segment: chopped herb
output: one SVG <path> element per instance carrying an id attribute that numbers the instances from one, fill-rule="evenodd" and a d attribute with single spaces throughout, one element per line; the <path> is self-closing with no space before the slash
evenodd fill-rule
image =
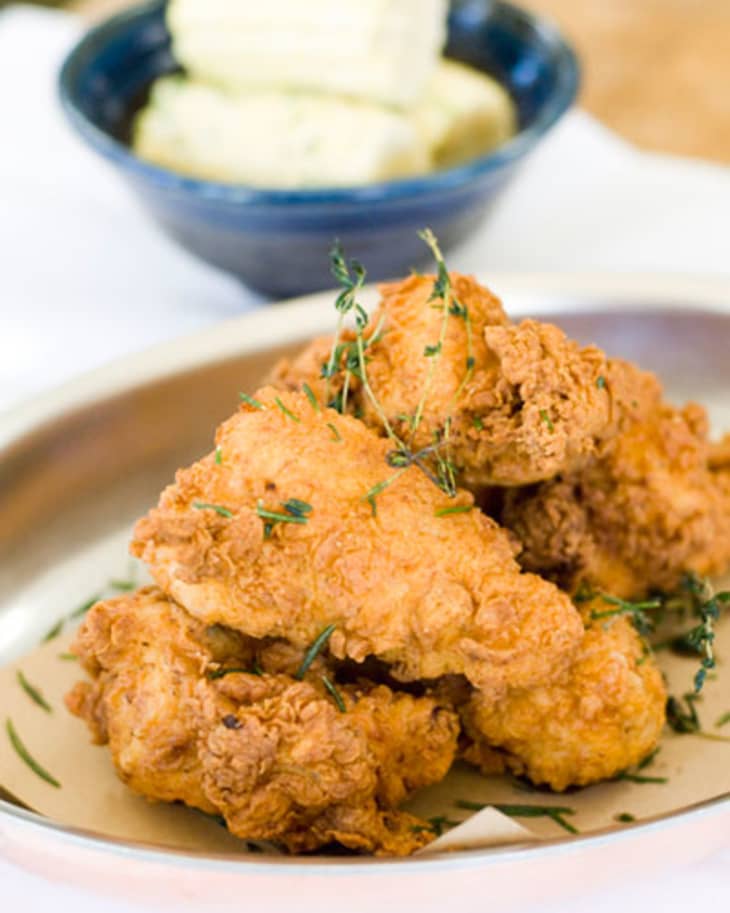
<path id="1" fill-rule="evenodd" d="M 574 809 L 560 806 L 546 806 L 536 805 L 479 803 L 466 800 L 456 800 L 456 806 L 467 810 L 480 811 L 488 807 L 492 807 L 509 817 L 522 818 L 529 818 L 548 817 L 571 834 L 579 833 L 577 829 L 563 816 L 576 814 Z"/>
<path id="2" fill-rule="evenodd" d="M 226 668 L 209 671 L 207 674 L 207 678 L 212 681 L 221 679 L 232 674 L 252 674 L 256 675 L 261 674 L 242 667 L 235 667 L 233 668 Z"/>
<path id="3" fill-rule="evenodd" d="M 17 680 L 20 686 L 35 704 L 40 707 L 48 713 L 52 713 L 52 708 L 43 696 L 41 692 L 27 680 L 22 671 L 18 670 L 16 674 Z"/>
<path id="4" fill-rule="evenodd" d="M 442 343 L 438 343 L 434 345 L 427 345 L 424 350 L 424 356 L 430 358 L 434 357 L 441 354 L 442 348 Z"/>
<path id="5" fill-rule="evenodd" d="M 540 410 L 540 417 L 543 422 L 547 427 L 550 432 L 554 432 L 555 428 L 554 424 L 547 411 L 543 409 L 544 410 Z"/>
<path id="6" fill-rule="evenodd" d="M 620 823 L 631 823 L 637 820 L 633 814 L 627 813 L 623 813 L 616 815 L 614 820 Z"/>
<path id="7" fill-rule="evenodd" d="M 302 387 L 303 391 L 307 397 L 312 407 L 315 412 L 320 412 L 320 406 L 317 400 L 315 395 L 308 383 L 304 383 Z"/>
<path id="8" fill-rule="evenodd" d="M 637 765 L 637 770 L 643 770 L 653 764 L 660 751 L 662 747 L 658 746 Z"/>
<path id="9" fill-rule="evenodd" d="M 311 505 L 298 499 L 292 498 L 283 503 L 282 505 L 289 514 L 296 517 L 303 517 L 312 512 L 313 509 Z"/>
<path id="10" fill-rule="evenodd" d="M 727 712 L 720 717 L 715 723 L 715 728 L 721 728 L 730 723 L 730 712 Z"/>
<path id="11" fill-rule="evenodd" d="M 652 777 L 626 771 L 624 771 L 616 776 L 616 780 L 632 782 L 638 784 L 665 784 L 668 782 L 668 778 L 664 777 Z"/>
<path id="12" fill-rule="evenodd" d="M 90 609 L 103 598 L 101 593 L 97 593 L 82 604 L 69 615 L 69 619 L 75 619 L 87 614 Z"/>
<path id="13" fill-rule="evenodd" d="M 62 661 L 78 661 L 79 657 L 75 654 L 68 652 L 58 654 L 58 659 Z"/>
<path id="14" fill-rule="evenodd" d="M 222 465 L 223 460 L 221 446 L 217 446 L 215 452 L 215 461 L 216 465 Z"/>
<path id="15" fill-rule="evenodd" d="M 303 680 L 307 672 L 336 629 L 336 625 L 330 624 L 322 631 L 308 649 L 301 664 L 294 678 L 300 681 Z"/>
<path id="16" fill-rule="evenodd" d="M 222 517 L 230 519 L 234 516 L 233 512 L 223 506 L 199 502 L 193 502 L 193 508 L 199 510 L 212 510 Z"/>
<path id="17" fill-rule="evenodd" d="M 284 523 L 299 525 L 303 525 L 308 522 L 308 518 L 301 513 L 293 513 L 289 512 L 285 513 L 266 509 L 260 500 L 257 505 L 257 515 L 262 519 L 266 521 L 264 525 L 264 538 L 269 538 L 274 528 L 277 524 Z M 284 506 L 286 510 L 286 504 Z"/>
<path id="18" fill-rule="evenodd" d="M 60 782 L 41 766 L 32 756 L 21 740 L 11 720 L 7 717 L 6 722 L 6 732 L 11 743 L 14 749 L 20 758 L 36 775 L 47 783 L 55 788 L 61 788 Z"/>
<path id="19" fill-rule="evenodd" d="M 285 416 L 296 423 L 300 423 L 301 419 L 298 417 L 288 409 L 278 396 L 275 399 L 275 403 Z"/>
<path id="20" fill-rule="evenodd" d="M 326 675 L 322 675 L 322 681 L 325 687 L 332 697 L 338 709 L 342 713 L 347 713 L 347 708 L 345 702 L 335 685 Z"/>
<path id="21" fill-rule="evenodd" d="M 327 423 L 327 427 L 331 430 L 334 440 L 338 442 L 342 442 L 342 438 L 336 426 L 332 423 Z"/>
<path id="22" fill-rule="evenodd" d="M 366 499 L 369 504 L 370 504 L 372 516 L 377 518 L 377 504 L 375 496 L 369 494 Z"/>
<path id="23" fill-rule="evenodd" d="M 476 415 L 473 419 L 473 426 L 476 430 L 480 431 L 484 431 L 484 424 L 482 418 Z"/>
<path id="24" fill-rule="evenodd" d="M 263 411 L 265 407 L 263 404 L 253 397 L 245 393 L 241 392 L 239 395 L 240 399 L 248 405 L 258 410 Z"/>
<path id="25" fill-rule="evenodd" d="M 606 381 L 605 376 L 601 375 L 597 378 L 596 383 L 596 385 L 598 389 L 605 389 L 606 385 Z"/>
<path id="26" fill-rule="evenodd" d="M 55 639 L 62 632 L 64 625 L 64 619 L 62 619 L 54 625 L 47 633 L 42 639 L 42 643 L 46 643 L 51 641 Z"/>
<path id="27" fill-rule="evenodd" d="M 450 819 L 447 817 L 442 815 L 440 816 L 435 816 L 428 819 L 429 829 L 433 831 L 437 837 L 442 836 L 445 831 L 458 826 L 461 822 Z"/>
<path id="28" fill-rule="evenodd" d="M 136 589 L 137 584 L 134 580 L 111 579 L 108 584 L 112 589 L 123 592 L 130 592 Z"/>
<path id="29" fill-rule="evenodd" d="M 473 505 L 465 505 L 458 505 L 454 506 L 435 510 L 435 516 L 438 518 L 452 515 L 470 513 L 473 509 Z"/>
<path id="30" fill-rule="evenodd" d="M 683 700 L 673 696 L 669 697 L 666 707 L 667 722 L 674 732 L 681 734 L 697 733 L 702 730 L 698 713 L 695 705 L 697 698 L 695 694 L 686 694 Z"/>

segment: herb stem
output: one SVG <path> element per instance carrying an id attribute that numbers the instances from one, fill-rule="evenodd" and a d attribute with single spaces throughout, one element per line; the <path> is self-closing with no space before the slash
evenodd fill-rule
<path id="1" fill-rule="evenodd" d="M 10 718 L 6 718 L 6 732 L 13 748 L 22 761 L 41 779 L 55 788 L 61 788 L 61 783 L 54 777 L 41 765 L 32 756 L 20 738 Z"/>
<path id="2" fill-rule="evenodd" d="M 52 713 L 52 708 L 46 700 L 38 688 L 32 685 L 27 679 L 21 670 L 16 672 L 17 682 L 34 703 L 48 713 Z"/>
<path id="3" fill-rule="evenodd" d="M 308 649 L 298 670 L 294 677 L 299 681 L 302 681 L 311 666 L 334 632 L 336 628 L 336 624 L 330 624 L 322 631 Z"/>

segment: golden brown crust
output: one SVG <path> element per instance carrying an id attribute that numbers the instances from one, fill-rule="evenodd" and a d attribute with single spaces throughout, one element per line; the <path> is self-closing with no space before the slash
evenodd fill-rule
<path id="1" fill-rule="evenodd" d="M 478 510 L 440 517 L 438 510 L 472 503 L 463 492 L 452 502 L 415 466 L 406 470 L 377 496 L 375 515 L 366 493 L 395 474 L 387 461 L 390 445 L 359 422 L 332 411 L 315 411 L 304 394 L 263 389 L 254 396 L 263 408 L 246 405 L 218 431 L 219 464 L 212 455 L 178 473 L 176 483 L 163 493 L 159 506 L 137 525 L 132 551 L 148 563 L 157 583 L 195 616 L 209 624 L 221 623 L 253 637 L 278 637 L 304 649 L 330 624 L 337 626 L 327 646 L 336 657 L 359 661 L 374 655 L 392 666 L 394 675 L 406 681 L 463 673 L 477 686 L 497 692 L 511 684 L 541 682 L 564 666 L 581 638 L 581 622 L 569 599 L 546 581 L 519 572 L 508 536 Z M 265 522 L 257 514 L 257 503 L 278 512 L 291 497 L 312 505 L 305 524 L 277 523 L 265 539 Z M 223 506 L 226 516 L 212 509 L 195 509 L 196 503 Z M 295 420 L 276 406 L 276 396 Z"/>
<path id="2" fill-rule="evenodd" d="M 718 482 L 721 474 L 710 472 L 706 413 L 694 403 L 680 410 L 659 402 L 643 419 L 628 423 L 618 435 L 602 447 L 599 457 L 580 471 L 542 484 L 535 488 L 507 493 L 502 519 L 524 545 L 520 560 L 525 568 L 555 580 L 568 589 L 575 589 L 581 582 L 625 598 L 635 598 L 654 590 L 675 590 L 686 572 L 708 575 L 722 572 L 730 562 L 730 534 L 726 508 Z"/>
<path id="3" fill-rule="evenodd" d="M 503 701 L 495 705 L 487 702 L 477 692 L 462 710 L 463 725 L 475 744 L 466 753 L 466 758 L 477 764 L 483 763 L 485 742 L 489 773 L 493 768 L 494 758 L 489 748 L 499 747 L 507 765 L 514 773 L 527 776 L 533 783 L 546 785 L 557 791 L 610 779 L 648 756 L 658 743 L 665 720 L 666 693 L 661 674 L 630 623 L 619 617 L 607 624 L 588 626 L 577 661 L 559 681 L 530 690 L 515 690 Z"/>
<path id="4" fill-rule="evenodd" d="M 398 805 L 416 789 L 440 780 L 450 767 L 456 749 L 457 723 L 454 714 L 432 698 L 418 698 L 365 682 L 337 688 L 347 710 L 343 714 L 322 682 L 323 660 L 311 667 L 304 682 L 273 670 L 283 655 L 273 647 L 239 639 L 235 632 L 211 631 L 152 587 L 130 596 L 101 603 L 91 610 L 73 647 L 94 679 L 77 687 L 68 698 L 69 709 L 89 722 L 93 734 L 108 742 L 120 777 L 134 790 L 151 799 L 177 801 L 224 816 L 231 831 L 242 838 L 273 840 L 295 851 L 311 850 L 335 840 L 354 849 L 398 855 L 408 854 L 431 839 L 422 822 L 396 810 Z M 246 669 L 260 666 L 260 675 L 238 670 L 215 678 L 219 669 Z M 235 652 L 216 651 L 225 641 Z"/>

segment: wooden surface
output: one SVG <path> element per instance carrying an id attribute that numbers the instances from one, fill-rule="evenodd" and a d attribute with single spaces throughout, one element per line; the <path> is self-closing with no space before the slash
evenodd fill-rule
<path id="1" fill-rule="evenodd" d="M 713 159 L 730 165 L 730 0 L 519 0 L 523 5 L 533 8 L 557 22 L 576 45 L 583 63 L 584 83 L 581 104 L 614 130 L 644 148 Z M 68 5 L 96 18 L 114 9 L 129 5 L 129 0 L 77 0 Z"/>

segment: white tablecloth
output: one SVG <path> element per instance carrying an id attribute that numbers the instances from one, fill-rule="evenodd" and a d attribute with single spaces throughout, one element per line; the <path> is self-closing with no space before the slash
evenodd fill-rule
<path id="1" fill-rule="evenodd" d="M 114 357 L 235 315 L 262 302 L 228 277 L 192 260 L 156 232 L 106 166 L 80 145 L 63 124 L 55 96 L 55 72 L 63 52 L 78 33 L 78 21 L 66 15 L 17 7 L 0 14 L 0 257 L 0 409 Z M 639 152 L 583 113 L 573 112 L 561 124 L 525 166 L 520 177 L 502 197 L 484 230 L 449 259 L 454 267 L 469 270 L 573 271 L 598 270 L 730 274 L 730 171 L 716 166 Z M 730 837 L 728 850 L 703 863 L 642 882 L 626 883 L 578 901 L 540 907 L 541 911 L 567 913 L 660 909 L 667 913 L 684 910 L 705 897 L 718 911 L 730 906 Z M 58 909 L 87 913 L 102 908 L 110 913 L 144 913 L 121 898 L 99 900 L 67 886 L 50 885 L 11 866 L 0 858 L 3 909 L 20 907 L 29 913 Z"/>

